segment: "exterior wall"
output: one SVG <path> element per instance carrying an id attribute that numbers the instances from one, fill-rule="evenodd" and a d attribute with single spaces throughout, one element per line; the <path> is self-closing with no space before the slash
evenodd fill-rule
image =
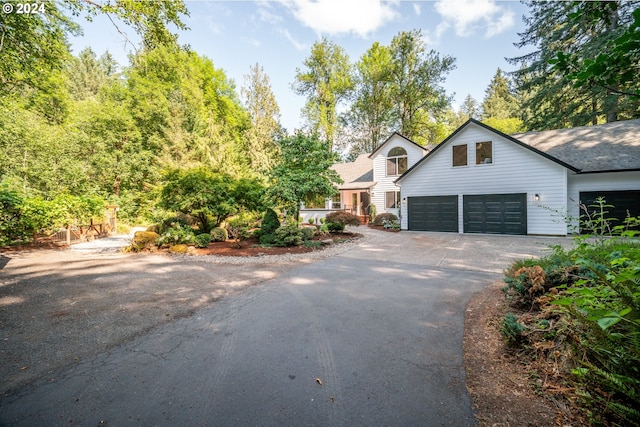
<path id="1" fill-rule="evenodd" d="M 414 196 L 459 195 L 459 231 L 463 232 L 463 195 L 523 193 L 527 193 L 527 210 L 528 234 L 567 235 L 567 226 L 557 213 L 566 211 L 567 201 L 567 169 L 546 158 L 481 127 L 474 124 L 470 124 L 454 138 L 441 147 L 427 160 L 400 182 L 402 190 L 401 219 L 401 229 L 407 229 L 408 222 L 406 216 L 407 207 L 406 198 Z M 492 163 L 475 165 L 475 142 L 492 141 Z M 452 146 L 467 144 L 468 166 L 452 167 Z M 535 193 L 540 196 L 539 202 L 534 200 Z"/>
<path id="2" fill-rule="evenodd" d="M 376 183 L 372 190 L 371 203 L 375 205 L 377 214 L 387 212 L 400 216 L 399 209 L 385 209 L 385 193 L 391 191 L 400 191 L 400 187 L 393 183 L 399 176 L 397 175 L 387 176 L 386 169 L 386 160 L 388 152 L 392 149 L 399 146 L 405 149 L 407 153 L 408 169 L 416 163 L 423 157 L 426 151 L 407 141 L 398 135 L 394 135 L 377 153 L 373 160 L 373 178 Z"/>
<path id="3" fill-rule="evenodd" d="M 579 206 L 580 201 L 579 192 L 600 191 L 611 191 L 640 190 L 640 171 L 631 171 L 629 172 L 616 172 L 604 173 L 582 174 L 570 174 L 568 178 L 568 206 L 567 215 L 571 222 L 570 231 L 577 231 L 577 220 L 581 214 Z"/>

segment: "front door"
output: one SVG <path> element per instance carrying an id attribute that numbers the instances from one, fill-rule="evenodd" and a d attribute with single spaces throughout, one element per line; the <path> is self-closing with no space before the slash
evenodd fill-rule
<path id="1" fill-rule="evenodd" d="M 361 215 L 365 215 L 365 221 L 369 214 L 370 200 L 370 194 L 367 192 L 361 192 L 360 194 L 361 208 Z"/>

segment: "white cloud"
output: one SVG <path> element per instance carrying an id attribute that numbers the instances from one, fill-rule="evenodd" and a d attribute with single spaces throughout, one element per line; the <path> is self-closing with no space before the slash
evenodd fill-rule
<path id="1" fill-rule="evenodd" d="M 284 0 L 283 4 L 290 9 L 295 18 L 305 25 L 320 34 L 333 35 L 352 33 L 364 38 L 385 24 L 398 16 L 396 9 L 399 1 L 367 0 Z"/>
<path id="2" fill-rule="evenodd" d="M 297 50 L 302 51 L 307 49 L 307 45 L 301 42 L 300 42 L 293 37 L 288 30 L 282 28 L 278 30 L 280 34 L 284 35 L 292 44 Z"/>
<path id="3" fill-rule="evenodd" d="M 417 3 L 414 3 L 413 5 L 414 13 L 417 15 L 415 16 L 420 16 L 421 14 L 421 5 Z"/>
<path id="4" fill-rule="evenodd" d="M 456 36 L 465 37 L 475 34 L 478 30 L 484 30 L 484 37 L 490 38 L 503 32 L 514 25 L 514 17 L 513 12 L 503 7 L 497 5 L 495 0 L 437 0 L 434 6 L 436 11 L 440 14 L 443 20 L 436 31 L 440 36 L 447 29 L 452 26 L 455 30 Z"/>

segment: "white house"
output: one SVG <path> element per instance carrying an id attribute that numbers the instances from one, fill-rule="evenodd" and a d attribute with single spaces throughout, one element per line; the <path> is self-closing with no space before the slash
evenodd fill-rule
<path id="1" fill-rule="evenodd" d="M 617 208 L 610 215 L 622 219 L 628 210 L 631 216 L 640 216 L 640 120 L 631 120 L 600 125 L 509 136 L 475 120 L 471 119 L 409 168 L 404 174 L 393 182 L 401 188 L 401 229 L 469 233 L 564 235 L 574 231 L 565 218 L 577 218 L 580 214 L 579 206 L 581 202 L 588 205 L 600 195 Z M 377 194 L 372 199 L 377 204 L 383 200 Z M 390 188 L 386 182 L 380 189 L 385 192 Z M 374 158 L 374 164 L 382 171 L 380 162 Z M 394 135 L 390 141 L 402 139 L 399 135 Z"/>
<path id="2" fill-rule="evenodd" d="M 338 173 L 344 182 L 338 186 L 339 196 L 332 200 L 328 200 L 324 210 L 305 210 L 300 213 L 304 220 L 312 216 L 324 216 L 322 211 L 345 210 L 361 217 L 364 223 L 371 210 L 371 205 L 375 205 L 376 213 L 388 212 L 399 215 L 400 199 L 400 187 L 393 182 L 427 154 L 428 150 L 398 133 L 394 133 L 370 154 L 361 154 L 352 162 L 335 164 L 331 167 Z"/>

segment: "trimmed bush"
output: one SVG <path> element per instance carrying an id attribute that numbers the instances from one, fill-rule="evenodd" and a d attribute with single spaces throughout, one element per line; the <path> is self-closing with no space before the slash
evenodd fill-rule
<path id="1" fill-rule="evenodd" d="M 260 244 L 265 245 L 272 245 L 276 242 L 276 238 L 275 234 L 271 233 L 272 234 L 264 234 L 260 235 L 259 240 Z"/>
<path id="2" fill-rule="evenodd" d="M 172 253 L 187 253 L 189 249 L 188 245 L 184 244 L 179 244 L 171 246 L 170 245 L 169 251 Z"/>
<path id="3" fill-rule="evenodd" d="M 223 242 L 227 240 L 228 239 L 228 235 L 227 230 L 221 227 L 216 227 L 211 230 L 211 240 L 214 242 Z"/>
<path id="4" fill-rule="evenodd" d="M 325 224 L 329 232 L 335 232 L 340 233 L 344 231 L 345 227 L 345 225 L 344 224 L 328 222 L 328 223 Z"/>
<path id="5" fill-rule="evenodd" d="M 138 231 L 133 236 L 130 248 L 131 251 L 136 252 L 141 251 L 147 249 L 151 249 L 156 247 L 157 241 L 160 237 L 157 233 L 148 231 Z"/>
<path id="6" fill-rule="evenodd" d="M 206 233 L 202 233 L 195 236 L 194 242 L 196 247 L 199 248 L 205 248 L 208 246 L 212 239 L 211 234 Z"/>
<path id="7" fill-rule="evenodd" d="M 303 230 L 296 225 L 283 225 L 274 231 L 275 239 L 274 245 L 279 246 L 297 246 L 303 243 Z"/>
<path id="8" fill-rule="evenodd" d="M 344 226 L 350 225 L 353 226 L 357 226 L 361 225 L 360 219 L 356 215 L 343 211 L 336 211 L 330 213 L 326 215 L 326 219 L 327 223 L 333 223 L 340 224 Z"/>
<path id="9" fill-rule="evenodd" d="M 390 222 L 399 220 L 397 216 L 391 213 L 382 213 L 377 215 L 373 221 L 373 225 L 378 226 L 383 226 L 385 221 L 390 221 Z"/>
<path id="10" fill-rule="evenodd" d="M 301 228 L 302 232 L 302 237 L 304 241 L 307 241 L 312 240 L 315 233 L 314 228 L 308 227 L 305 227 Z"/>
<path id="11" fill-rule="evenodd" d="M 260 228 L 261 231 L 261 235 L 273 234 L 280 226 L 280 222 L 278 218 L 277 213 L 272 209 L 267 209 L 263 217 Z"/>
<path id="12" fill-rule="evenodd" d="M 195 236 L 192 228 L 188 226 L 183 226 L 179 223 L 173 223 L 172 227 L 163 232 L 163 233 L 158 240 L 158 245 L 168 245 L 189 244 L 194 242 Z"/>

